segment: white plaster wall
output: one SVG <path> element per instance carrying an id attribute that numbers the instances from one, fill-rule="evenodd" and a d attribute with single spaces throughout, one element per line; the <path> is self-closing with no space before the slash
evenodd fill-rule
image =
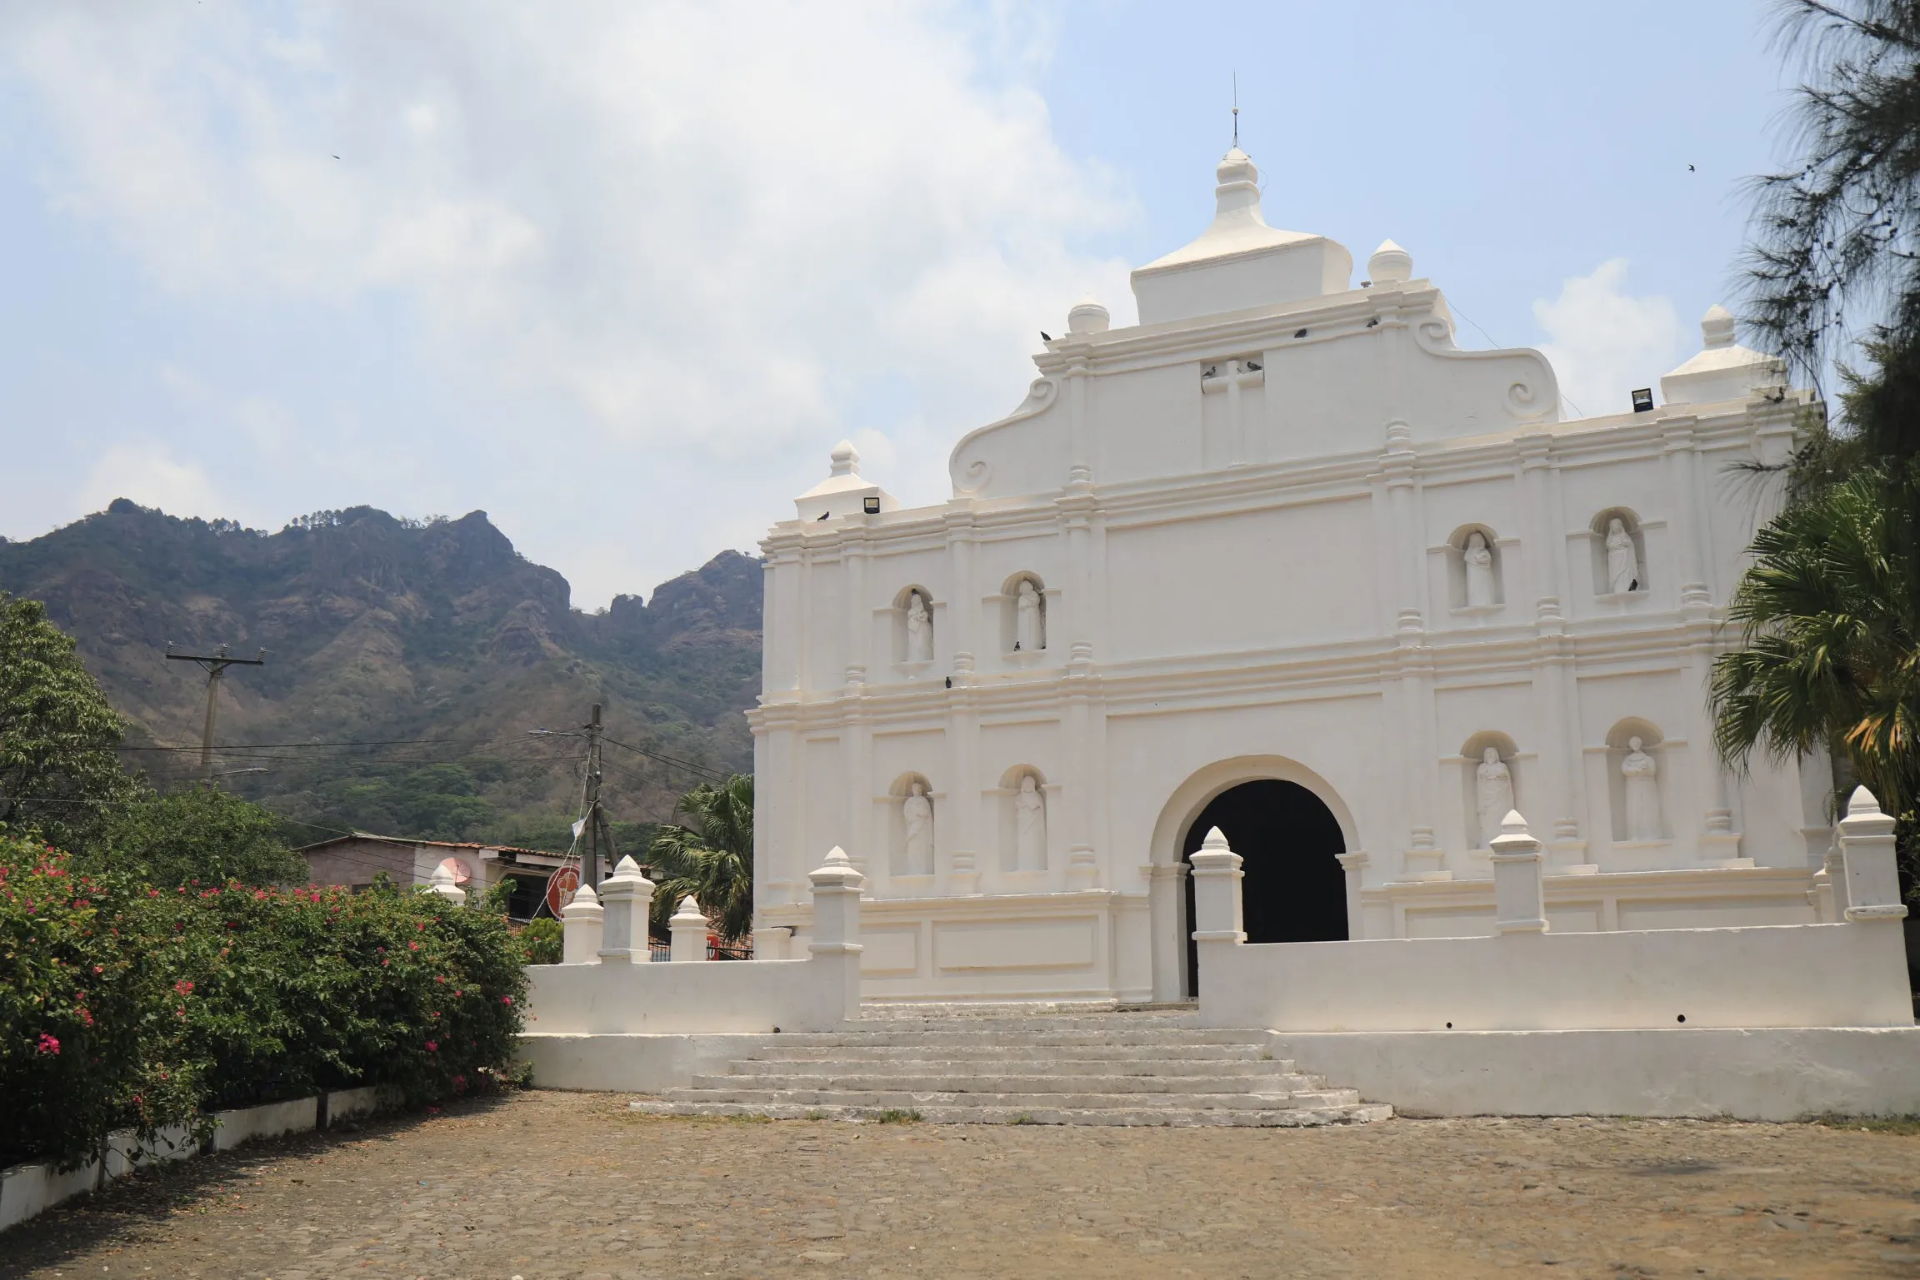
<path id="1" fill-rule="evenodd" d="M 541 1031 L 522 1035 L 519 1047 L 520 1058 L 531 1066 L 534 1086 L 546 1089 L 658 1093 L 669 1088 L 689 1087 L 695 1074 L 724 1074 L 730 1063 L 778 1043 L 774 1035 L 562 1034 Z"/>
<path id="2" fill-rule="evenodd" d="M 1913 1018 L 1901 930 L 1884 922 L 1856 924 L 1511 935 L 1475 938 L 1389 939 L 1342 943 L 1208 945 L 1202 950 L 1200 1016 L 1204 1025 L 1298 1031 L 1572 1030 L 1630 1028 L 1912 1026 Z"/>
<path id="3" fill-rule="evenodd" d="M 827 968 L 806 960 L 642 964 L 529 965 L 529 1026 L 540 1034 L 769 1033 L 775 1026 L 787 1030 L 820 1030 L 836 1025 L 845 1014 L 840 991 L 829 981 Z"/>
<path id="4" fill-rule="evenodd" d="M 1791 1121 L 1822 1115 L 1910 1115 L 1920 1111 L 1920 1028 L 1673 1029 L 1494 1032 L 1276 1033 L 1271 1038 L 1273 1056 L 1356 1089 L 1368 1101 L 1388 1101 L 1400 1114 L 1412 1116 L 1509 1115 L 1609 1115 Z"/>

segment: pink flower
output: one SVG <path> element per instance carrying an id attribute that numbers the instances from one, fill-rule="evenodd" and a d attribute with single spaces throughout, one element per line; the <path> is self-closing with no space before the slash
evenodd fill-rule
<path id="1" fill-rule="evenodd" d="M 419 944 L 416 942 L 409 942 L 409 949 L 412 951 L 419 951 Z"/>
<path id="2" fill-rule="evenodd" d="M 184 996 L 191 993 L 194 989 L 196 985 L 191 981 L 185 980 L 181 980 L 174 983 L 174 988 L 178 994 Z"/>
<path id="3" fill-rule="evenodd" d="M 425 1048 L 430 1052 L 437 1052 L 437 1041 L 429 1040 L 425 1042 Z"/>
<path id="4" fill-rule="evenodd" d="M 60 1041 L 49 1033 L 43 1033 L 39 1036 L 36 1046 L 37 1051 L 42 1054 L 52 1054 L 57 1055 L 60 1051 Z"/>
<path id="5" fill-rule="evenodd" d="M 440 1110 L 439 1106 L 429 1105 L 426 1109 L 429 1114 L 435 1115 L 439 1114 Z"/>
<path id="6" fill-rule="evenodd" d="M 513 1004 L 513 998 L 509 995 L 502 995 L 502 1003 L 509 1006 Z"/>

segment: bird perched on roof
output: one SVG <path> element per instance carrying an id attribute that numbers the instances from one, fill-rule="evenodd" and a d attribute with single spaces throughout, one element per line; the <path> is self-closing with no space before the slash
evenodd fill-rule
<path id="1" fill-rule="evenodd" d="M 1051 336 L 1045 331 L 1040 331 L 1040 335 L 1043 341 L 1050 343 L 1052 340 Z"/>

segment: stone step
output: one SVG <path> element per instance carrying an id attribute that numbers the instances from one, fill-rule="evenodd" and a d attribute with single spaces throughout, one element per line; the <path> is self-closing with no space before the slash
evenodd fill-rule
<path id="1" fill-rule="evenodd" d="M 1276 1107 L 1236 1110 L 1212 1110 L 1184 1107 L 1140 1107 L 1076 1108 L 1059 1106 L 1057 1098 L 1042 1106 L 916 1104 L 908 1109 L 910 1118 L 929 1123 L 1076 1125 L 1135 1127 L 1316 1127 L 1334 1124 L 1367 1123 L 1391 1118 L 1393 1108 L 1382 1103 L 1325 1107 Z M 866 1105 L 776 1103 L 759 1105 L 643 1100 L 628 1104 L 633 1112 L 671 1116 L 766 1116 L 773 1119 L 874 1121 L 883 1111 L 903 1109 Z"/>
<path id="2" fill-rule="evenodd" d="M 833 1060 L 882 1062 L 914 1058 L 949 1060 L 982 1059 L 1000 1061 L 1114 1061 L 1121 1062 L 1183 1061 L 1266 1061 L 1271 1050 L 1263 1044 L 1116 1044 L 1026 1045 L 991 1043 L 923 1043 L 888 1045 L 861 1043 L 833 1045 L 789 1045 L 784 1034 L 778 1041 L 754 1051 L 744 1060 L 797 1062 Z"/>
<path id="3" fill-rule="evenodd" d="M 1220 1075 L 1057 1075 L 889 1072 L 884 1074 L 854 1073 L 760 1075 L 752 1073 L 693 1076 L 691 1086 L 695 1090 L 727 1090 L 739 1088 L 774 1091 L 837 1091 L 985 1093 L 1192 1093 L 1215 1094 L 1241 1093 L 1272 1094 L 1322 1090 L 1327 1082 L 1321 1078 L 1302 1074 Z"/>
<path id="4" fill-rule="evenodd" d="M 1108 1013 L 1097 1015 L 1003 1015 L 972 1017 L 936 1017 L 918 1018 L 861 1016 L 843 1024 L 850 1029 L 898 1030 L 931 1029 L 1057 1030 L 1154 1029 L 1198 1030 L 1197 1016 L 1192 1014 L 1169 1015 L 1118 1014 Z"/>
<path id="5" fill-rule="evenodd" d="M 1085 1091 L 993 1092 L 981 1090 L 911 1090 L 831 1088 L 770 1089 L 723 1085 L 718 1087 L 673 1089 L 663 1092 L 661 1101 L 710 1104 L 828 1106 L 917 1109 L 928 1106 L 993 1106 L 1019 1108 L 1046 1107 L 1078 1109 L 1182 1108 L 1203 1109 L 1287 1109 L 1354 1106 L 1360 1103 L 1357 1091 L 1336 1089 L 1263 1093 L 1250 1091 L 1194 1092 L 1113 1092 Z"/>
<path id="6" fill-rule="evenodd" d="M 1084 1044 L 1125 1045 L 1266 1045 L 1267 1032 L 1241 1029 L 1164 1028 L 998 1029 L 956 1028 L 944 1025 L 920 1030 L 844 1030 L 828 1032 L 787 1033 L 781 1036 L 782 1043 L 800 1046 L 979 1044 L 1042 1046 L 1068 1046 Z"/>
<path id="7" fill-rule="evenodd" d="M 1010 1054 L 967 1056 L 908 1057 L 903 1049 L 901 1056 L 875 1057 L 834 1054 L 815 1057 L 748 1058 L 734 1061 L 728 1068 L 735 1076 L 858 1075 L 882 1073 L 912 1075 L 973 1075 L 997 1069 L 1002 1074 L 1042 1074 L 1056 1076 L 1260 1076 L 1293 1074 L 1296 1069 L 1293 1061 L 1256 1058 L 1217 1059 L 1186 1056 L 1145 1059 L 1024 1057 Z"/>

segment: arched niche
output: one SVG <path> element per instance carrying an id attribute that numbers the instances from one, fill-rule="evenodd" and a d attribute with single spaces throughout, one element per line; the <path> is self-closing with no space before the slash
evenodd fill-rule
<path id="1" fill-rule="evenodd" d="M 1010 576 L 1002 586 L 999 600 L 1000 630 L 1000 647 L 1002 652 L 1027 654 L 1044 650 L 1047 646 L 1048 602 L 1047 589 L 1039 574 L 1029 571 L 1021 571 Z M 1035 601 L 1037 644 L 1023 644 L 1020 632 L 1020 604 L 1023 585 L 1031 585 Z"/>
<path id="2" fill-rule="evenodd" d="M 1643 522 L 1636 512 L 1624 507 L 1612 507 L 1597 513 L 1589 525 L 1594 594 L 1603 599 L 1622 599 L 1648 590 L 1648 570 Z M 1619 520 L 1630 544 L 1633 558 L 1631 585 L 1622 589 L 1614 580 L 1612 549 L 1608 544 L 1613 520 Z"/>
<path id="3" fill-rule="evenodd" d="M 1494 530 L 1485 524 L 1474 523 L 1461 526 L 1447 540 L 1452 553 L 1448 555 L 1449 604 L 1454 610 L 1497 610 L 1504 602 L 1504 551 Z M 1488 557 L 1489 592 L 1487 599 L 1475 599 L 1472 586 L 1474 575 L 1467 561 L 1481 549 L 1474 544 L 1477 536 Z"/>
<path id="4" fill-rule="evenodd" d="M 1022 764 L 1008 769 L 1001 777 L 997 788 L 1000 867 L 1004 873 L 1045 873 L 1054 863 L 1051 846 L 1055 827 L 1053 797 L 1058 787 L 1050 787 L 1038 767 Z M 1039 798 L 1037 844 L 1022 841 L 1022 793 L 1027 779 L 1032 779 L 1035 794 Z"/>
<path id="5" fill-rule="evenodd" d="M 939 806 L 930 780 L 922 773 L 909 771 L 899 775 L 888 788 L 888 863 L 890 875 L 895 878 L 907 876 L 932 876 L 934 872 L 934 854 L 938 844 Z M 912 797 L 916 786 L 928 801 L 933 827 L 933 837 L 923 849 L 909 850 L 906 802 Z"/>
<path id="6" fill-rule="evenodd" d="M 1667 841 L 1671 829 L 1666 812 L 1666 801 L 1671 790 L 1670 753 L 1664 750 L 1664 735 L 1658 726 L 1648 719 L 1630 716 L 1622 718 L 1606 733 L 1606 766 L 1611 828 L 1614 844 L 1643 844 Z M 1639 754 L 1652 761 L 1651 790 L 1641 781 L 1645 802 L 1638 814 L 1630 813 L 1629 792 L 1631 785 L 1623 767 L 1635 752 L 1633 742 L 1639 739 Z M 1637 815 L 1643 818 L 1645 825 L 1636 833 L 1633 820 Z M 1637 776 L 1644 779 L 1647 775 L 1637 771 Z"/>
<path id="7" fill-rule="evenodd" d="M 893 600 L 893 661 L 915 673 L 930 664 L 935 648 L 935 606 L 932 594 L 923 586 L 913 584 L 902 588 Z M 921 647 L 916 651 L 914 637 L 915 629 L 911 621 L 916 597 L 924 611 L 925 631 Z"/>
<path id="8" fill-rule="evenodd" d="M 1495 752 L 1498 762 L 1506 767 L 1511 794 L 1509 807 L 1524 812 L 1525 793 L 1518 749 L 1514 739 L 1504 732 L 1485 730 L 1473 734 L 1461 745 L 1459 761 L 1466 843 L 1472 849 L 1487 849 L 1493 837 L 1499 834 L 1499 823 L 1504 816 L 1504 811 L 1488 820 L 1481 815 L 1481 766 L 1487 763 L 1486 752 L 1490 749 Z"/>

